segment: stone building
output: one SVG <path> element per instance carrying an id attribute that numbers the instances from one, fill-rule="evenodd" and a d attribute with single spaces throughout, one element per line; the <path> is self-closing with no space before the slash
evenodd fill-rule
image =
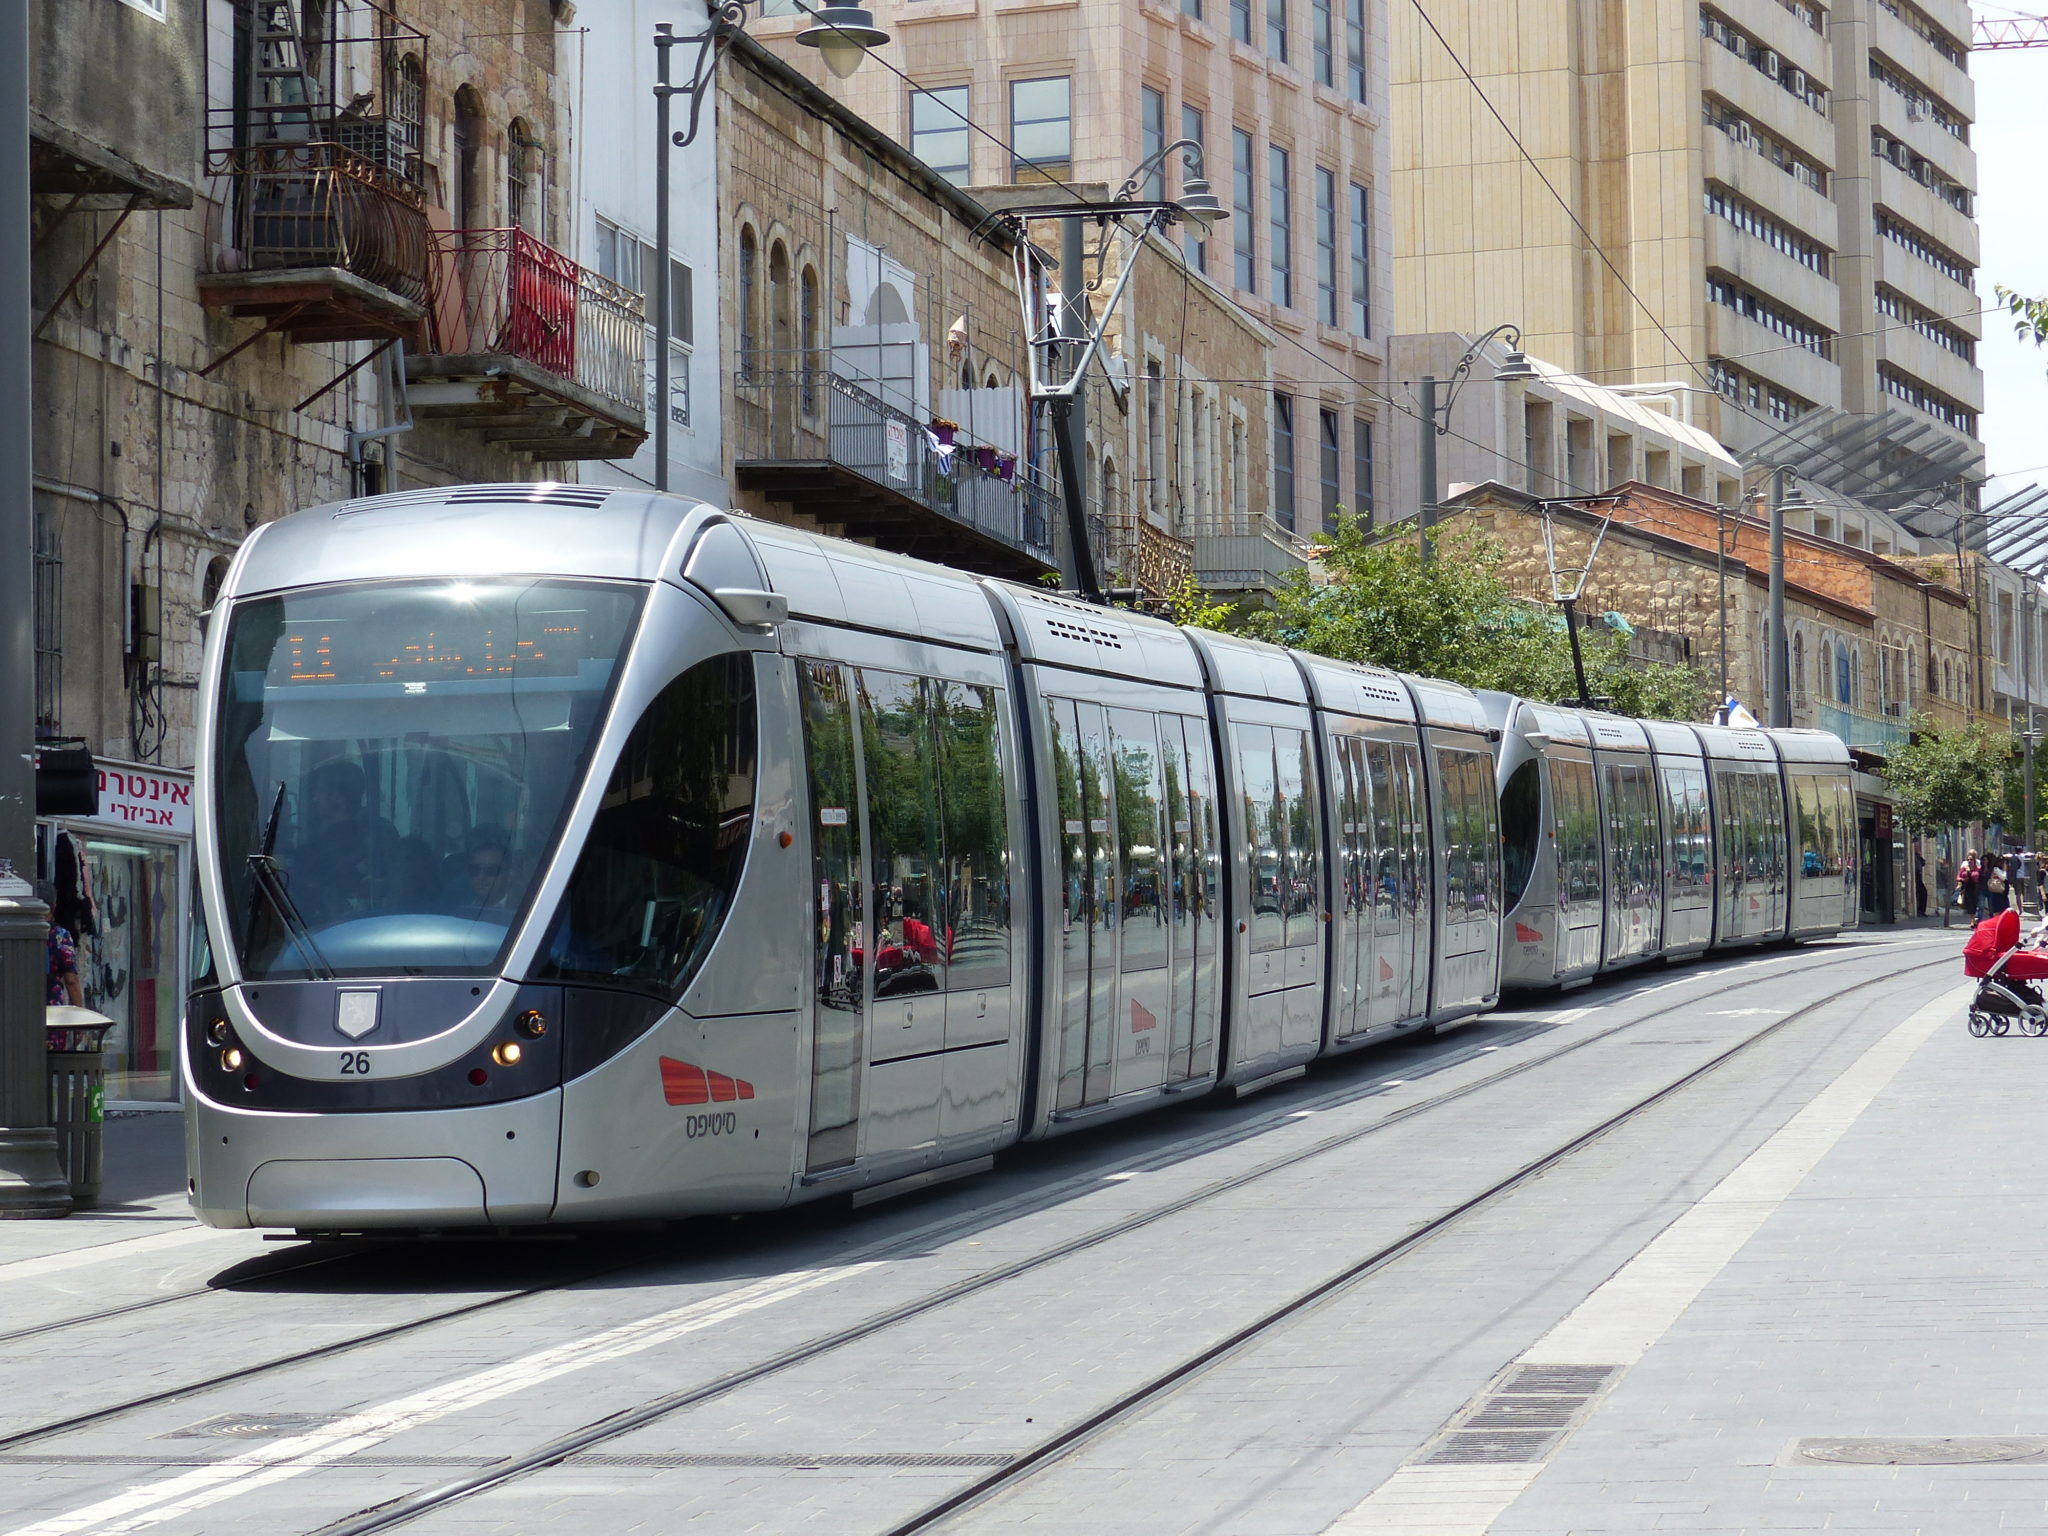
<path id="1" fill-rule="evenodd" d="M 1428 8 L 1393 6 L 1397 289 L 1401 331 L 1481 331 L 1503 320 L 1520 324 L 1532 351 L 1604 383 L 1674 382 L 1718 392 L 1700 421 L 1738 453 L 1815 412 L 1884 421 L 1888 436 L 1913 439 L 1917 459 L 1942 461 L 1930 484 L 1982 464 L 1975 424 L 1983 403 L 1971 126 L 1975 101 L 1966 63 L 1973 20 L 1964 0 L 1645 0 L 1625 6 L 1582 0 L 1441 0 Z"/>
<path id="2" fill-rule="evenodd" d="M 81 848 L 104 910 L 124 915 L 85 946 L 87 1000 L 116 1019 L 113 1097 L 173 1096 L 171 1036 L 183 987 L 199 623 L 246 532 L 296 508 L 370 491 L 467 480 L 574 479 L 574 461 L 632 451 L 646 431 L 640 298 L 570 260 L 569 151 L 575 131 L 567 4 L 537 0 L 31 0 L 36 727 L 40 737 L 83 740 L 108 784 L 100 819 L 38 827 L 39 873 Z"/>
<path id="3" fill-rule="evenodd" d="M 880 0 L 871 7 L 898 72 L 865 69 L 835 87 L 854 108 L 949 178 L 971 188 L 1030 182 L 1041 196 L 1058 200 L 1094 183 L 1113 190 L 1154 151 L 1185 137 L 1201 143 L 1208 180 L 1231 216 L 1206 235 L 1182 229 L 1176 242 L 1194 272 L 1241 307 L 1272 336 L 1271 379 L 1245 421 L 1277 472 L 1243 485 L 1243 513 L 1271 521 L 1256 547 L 1245 542 L 1240 511 L 1211 524 L 1192 506 L 1165 509 L 1168 535 L 1190 541 L 1201 577 L 1212 585 L 1265 584 L 1306 563 L 1305 539 L 1324 526 L 1333 506 L 1369 516 L 1385 501 L 1380 443 L 1389 409 L 1383 398 L 1384 341 L 1392 311 L 1387 183 L 1386 7 L 1382 0 L 1312 0 L 1257 6 L 1232 0 L 1083 0 L 1053 7 L 998 0 Z M 812 73 L 819 67 L 792 39 L 806 21 L 793 0 L 767 0 L 757 34 Z M 1144 196 L 1178 196 L 1184 176 L 1176 155 L 1139 189 Z M 1235 387 L 1239 375 L 1211 374 L 1188 381 L 1211 393 Z M 1125 505 L 1105 504 L 1109 523 L 1132 517 Z M 1112 490 L 1128 498 L 1141 488 L 1129 477 Z M 1156 515 L 1148 494 L 1139 520 Z"/>

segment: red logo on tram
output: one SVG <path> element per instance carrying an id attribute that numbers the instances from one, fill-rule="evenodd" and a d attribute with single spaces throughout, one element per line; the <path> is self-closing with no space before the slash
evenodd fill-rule
<path id="1" fill-rule="evenodd" d="M 1134 999 L 1131 1002 L 1131 1031 L 1135 1034 L 1155 1029 L 1158 1024 L 1158 1018 Z"/>
<path id="2" fill-rule="evenodd" d="M 1516 937 L 1519 942 L 1528 943 L 1540 942 L 1544 936 L 1541 931 L 1517 920 L 1515 924 Z"/>
<path id="3" fill-rule="evenodd" d="M 659 1061 L 664 1096 L 669 1106 L 750 1100 L 756 1095 L 752 1083 L 662 1056 Z"/>

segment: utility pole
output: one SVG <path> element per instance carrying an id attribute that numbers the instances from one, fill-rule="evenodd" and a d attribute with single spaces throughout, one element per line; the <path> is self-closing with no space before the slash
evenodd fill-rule
<path id="1" fill-rule="evenodd" d="M 1433 558 L 1432 537 L 1439 506 L 1437 422 L 1437 379 L 1432 375 L 1424 375 L 1419 382 L 1421 427 L 1420 466 L 1420 494 L 1418 520 L 1420 556 L 1423 564 L 1428 565 Z"/>
<path id="2" fill-rule="evenodd" d="M 670 60 L 675 40 L 671 23 L 658 23 L 655 28 L 657 79 L 655 90 L 657 137 L 655 274 L 642 274 L 642 283 L 654 282 L 655 374 L 653 439 L 654 443 L 654 487 L 659 491 L 669 490 L 670 337 L 673 326 L 668 268 L 671 233 L 670 184 L 670 100 L 675 90 L 671 83 Z"/>
<path id="3" fill-rule="evenodd" d="M 1716 507 L 1717 525 L 1717 583 L 1719 658 L 1719 690 L 1716 709 L 1724 708 L 1728 697 L 1728 642 L 1726 564 L 1726 508 L 1717 501 Z"/>
<path id="4" fill-rule="evenodd" d="M 2024 829 L 2022 835 L 2022 846 L 2031 851 L 2036 850 L 2035 747 L 2035 714 L 2032 700 L 2033 678 L 2034 576 L 2023 573 L 2023 622 L 2021 638 L 2022 689 L 2024 700 Z"/>
<path id="5" fill-rule="evenodd" d="M 20 879 L 8 879 L 6 865 L 23 874 L 33 870 L 35 776 L 31 751 L 35 721 L 33 586 L 32 376 L 29 133 L 29 26 L 27 6 L 0 6 L 0 1218 L 56 1217 L 68 1214 L 72 1202 L 50 1121 L 44 1027 L 47 910 Z"/>
<path id="6" fill-rule="evenodd" d="M 1788 728 L 1791 723 L 1789 680 L 1789 651 L 1785 634 L 1784 567 L 1784 478 L 1787 472 L 1782 466 L 1772 469 L 1770 487 L 1770 533 L 1768 603 L 1769 724 L 1774 728 Z"/>
<path id="7" fill-rule="evenodd" d="M 1091 538 L 1081 471 L 1082 446 L 1086 441 L 1085 379 L 1078 371 L 1071 375 L 1071 388 L 1065 399 L 1054 402 L 1049 414 L 1062 474 L 1062 496 L 1073 509 L 1068 518 L 1077 586 L 1092 602 L 1104 601 Z M 1060 333 L 1072 341 L 1065 349 L 1069 366 L 1077 371 L 1087 365 L 1089 328 L 1085 317 L 1084 232 L 1080 216 L 1061 220 L 1060 279 L 1061 318 Z"/>

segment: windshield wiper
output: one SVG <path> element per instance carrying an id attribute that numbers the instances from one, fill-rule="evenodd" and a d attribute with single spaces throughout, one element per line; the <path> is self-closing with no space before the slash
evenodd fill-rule
<path id="1" fill-rule="evenodd" d="M 323 955 L 281 878 L 276 860 L 267 852 L 248 854 L 247 863 L 253 877 L 255 889 L 263 894 L 284 924 L 293 943 L 307 961 L 309 971 L 318 979 L 336 979 L 336 973 Z"/>

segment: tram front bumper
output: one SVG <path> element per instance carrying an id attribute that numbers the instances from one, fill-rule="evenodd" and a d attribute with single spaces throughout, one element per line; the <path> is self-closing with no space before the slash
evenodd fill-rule
<path id="1" fill-rule="evenodd" d="M 474 1108 L 417 1112 L 304 1115 L 241 1111 L 199 1101 L 188 1112 L 188 1164 L 195 1215 L 208 1226 L 347 1231 L 529 1225 L 548 1221 L 554 1209 L 560 1129 L 560 1092 L 556 1090 L 525 1099 Z"/>

